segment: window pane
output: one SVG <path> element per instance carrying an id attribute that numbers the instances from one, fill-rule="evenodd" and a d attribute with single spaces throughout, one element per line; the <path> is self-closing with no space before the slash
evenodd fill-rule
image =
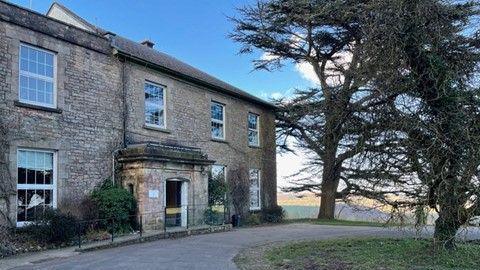
<path id="1" fill-rule="evenodd" d="M 145 93 L 145 120 L 147 124 L 151 124 L 164 127 L 164 90 L 162 87 L 148 83 L 146 83 L 144 91 Z"/>
<path id="2" fill-rule="evenodd" d="M 27 184 L 35 184 L 35 170 L 29 169 L 27 169 Z"/>
<path id="3" fill-rule="evenodd" d="M 28 71 L 28 69 L 29 65 L 28 60 L 24 59 L 21 59 L 20 62 L 20 70 L 23 71 Z"/>
<path id="4" fill-rule="evenodd" d="M 216 180 L 220 179 L 221 180 L 225 181 L 225 166 L 219 165 L 213 165 L 212 168 L 212 178 L 214 178 Z"/>
<path id="5" fill-rule="evenodd" d="M 21 168 L 19 167 L 17 171 L 17 174 L 18 184 L 25 184 L 26 182 L 26 170 L 25 168 Z"/>
<path id="6" fill-rule="evenodd" d="M 215 103 L 213 103 L 211 107 L 211 118 L 214 119 L 218 120 L 223 122 L 223 106 L 219 104 Z"/>
<path id="7" fill-rule="evenodd" d="M 258 133 L 257 131 L 249 130 L 248 133 L 248 140 L 250 145 L 258 145 Z"/>
<path id="8" fill-rule="evenodd" d="M 17 209 L 17 222 L 21 222 L 26 221 L 25 210 L 26 212 L 26 207 L 22 206 L 18 206 Z"/>
<path id="9" fill-rule="evenodd" d="M 53 153 L 41 151 L 27 150 L 20 150 L 18 153 L 17 171 L 18 171 L 19 188 L 17 191 L 17 206 L 18 204 L 17 222 L 30 221 L 44 213 L 45 206 L 53 206 L 54 204 L 52 198 L 54 190 L 48 185 L 53 185 L 53 166 Z M 27 183 L 29 189 L 25 189 L 25 186 L 19 186 Z"/>
<path id="10" fill-rule="evenodd" d="M 52 184 L 53 174 L 53 170 L 46 170 L 44 173 L 45 180 L 45 184 Z"/>
<path id="11" fill-rule="evenodd" d="M 212 129 L 211 127 L 212 133 L 212 137 L 217 138 L 224 138 L 223 133 L 223 124 L 218 123 L 216 122 L 212 122 Z"/>
<path id="12" fill-rule="evenodd" d="M 248 127 L 251 129 L 257 129 L 258 116 L 253 114 L 249 114 L 248 117 Z"/>
<path id="13" fill-rule="evenodd" d="M 251 170 L 250 171 L 250 207 L 253 208 L 259 208 L 260 206 L 260 185 L 259 170 L 253 169 Z"/>
<path id="14" fill-rule="evenodd" d="M 53 62 L 54 56 L 52 53 L 46 52 L 25 46 L 21 44 L 20 51 L 20 68 L 19 91 L 19 96 L 22 101 L 49 105 L 53 105 L 53 81 L 54 77 Z"/>

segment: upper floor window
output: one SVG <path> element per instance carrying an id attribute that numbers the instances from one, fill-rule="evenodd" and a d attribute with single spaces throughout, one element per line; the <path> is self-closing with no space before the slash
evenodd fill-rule
<path id="1" fill-rule="evenodd" d="M 211 132 L 212 138 L 217 139 L 225 139 L 225 131 L 224 124 L 225 120 L 224 105 L 221 104 L 216 102 L 212 102 L 211 107 Z"/>
<path id="2" fill-rule="evenodd" d="M 56 207 L 56 187 L 54 157 L 55 153 L 51 151 L 39 150 L 23 149 L 17 151 L 17 224 L 22 226 L 24 222 L 32 221 L 44 212 L 47 207 Z"/>
<path id="3" fill-rule="evenodd" d="M 256 169 L 252 169 L 249 171 L 250 185 L 250 210 L 258 210 L 261 208 L 260 181 L 260 170 Z"/>
<path id="4" fill-rule="evenodd" d="M 19 74 L 19 99 L 21 102 L 48 107 L 56 107 L 55 80 L 55 54 L 51 52 L 27 45 L 21 43 L 20 48 L 19 61 L 20 65 Z"/>
<path id="5" fill-rule="evenodd" d="M 146 82 L 144 87 L 145 99 L 145 124 L 158 127 L 165 128 L 165 90 L 162 86 L 148 82 Z"/>
<path id="6" fill-rule="evenodd" d="M 249 112 L 248 117 L 248 144 L 251 146 L 259 146 L 259 116 L 255 114 Z"/>

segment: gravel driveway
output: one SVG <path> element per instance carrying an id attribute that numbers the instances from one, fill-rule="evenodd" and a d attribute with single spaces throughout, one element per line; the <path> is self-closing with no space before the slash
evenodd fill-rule
<path id="1" fill-rule="evenodd" d="M 368 227 L 338 226 L 313 225 L 309 224 L 289 224 L 285 225 L 239 229 L 227 232 L 193 236 L 179 239 L 168 239 L 98 251 L 71 255 L 65 258 L 57 258 L 35 262 L 15 269 L 132 269 L 140 270 L 147 269 L 184 269 L 195 270 L 205 269 L 212 270 L 237 269 L 232 261 L 233 257 L 244 248 L 272 242 L 296 240 L 310 240 L 340 237 L 367 236 L 398 236 L 406 233 L 395 229 Z M 479 233 L 475 233 L 476 238 Z"/>

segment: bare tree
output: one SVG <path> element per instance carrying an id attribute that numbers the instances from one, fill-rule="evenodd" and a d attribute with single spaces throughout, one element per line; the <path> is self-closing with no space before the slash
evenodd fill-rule
<path id="1" fill-rule="evenodd" d="M 5 221 L 9 225 L 13 226 L 14 223 L 12 219 L 12 198 L 16 193 L 14 185 L 9 169 L 8 151 L 9 147 L 8 140 L 8 132 L 9 128 L 4 120 L 0 116 L 0 181 L 1 179 L 0 188 L 0 222 Z"/>
<path id="2" fill-rule="evenodd" d="M 230 169 L 227 175 L 228 177 L 228 186 L 230 190 L 229 193 L 230 199 L 234 207 L 236 214 L 240 215 L 245 217 L 248 212 L 249 206 L 249 195 L 250 189 L 248 171 L 247 167 L 241 164 L 231 169 Z"/>

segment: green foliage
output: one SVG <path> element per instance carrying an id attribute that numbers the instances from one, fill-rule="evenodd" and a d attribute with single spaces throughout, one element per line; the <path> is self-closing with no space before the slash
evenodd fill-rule
<path id="1" fill-rule="evenodd" d="M 210 173 L 209 177 L 208 188 L 208 199 L 209 205 L 221 205 L 226 204 L 227 197 L 226 195 L 229 189 L 227 184 L 223 176 L 223 175 L 212 176 Z"/>
<path id="2" fill-rule="evenodd" d="M 77 224 L 77 220 L 74 216 L 69 213 L 63 213 L 56 209 L 52 209 L 48 208 L 42 215 L 37 217 L 33 223 L 21 229 L 28 233 L 35 238 L 38 242 L 48 244 L 55 244 L 70 243 L 76 234 Z M 38 213 L 43 212 L 39 208 Z"/>
<path id="3" fill-rule="evenodd" d="M 93 191 L 90 197 L 98 212 L 98 218 L 101 219 L 100 226 L 101 227 L 118 232 L 130 231 L 135 225 L 134 218 L 136 211 L 136 201 L 133 195 L 129 193 L 126 189 L 112 183 L 108 178 L 101 186 Z"/>
<path id="4" fill-rule="evenodd" d="M 283 222 L 284 218 L 285 218 L 286 214 L 284 210 L 281 206 L 276 206 L 274 207 L 273 207 L 262 210 L 262 218 L 263 222 L 272 223 L 278 223 Z"/>
<path id="5" fill-rule="evenodd" d="M 262 222 L 262 215 L 261 217 L 260 213 L 252 213 L 248 215 L 246 222 L 249 225 L 260 225 Z"/>
<path id="6" fill-rule="evenodd" d="M 208 207 L 204 212 L 204 219 L 206 224 L 211 225 L 215 225 L 222 224 L 223 222 L 224 216 L 223 212 L 222 212 L 211 207 Z"/>

